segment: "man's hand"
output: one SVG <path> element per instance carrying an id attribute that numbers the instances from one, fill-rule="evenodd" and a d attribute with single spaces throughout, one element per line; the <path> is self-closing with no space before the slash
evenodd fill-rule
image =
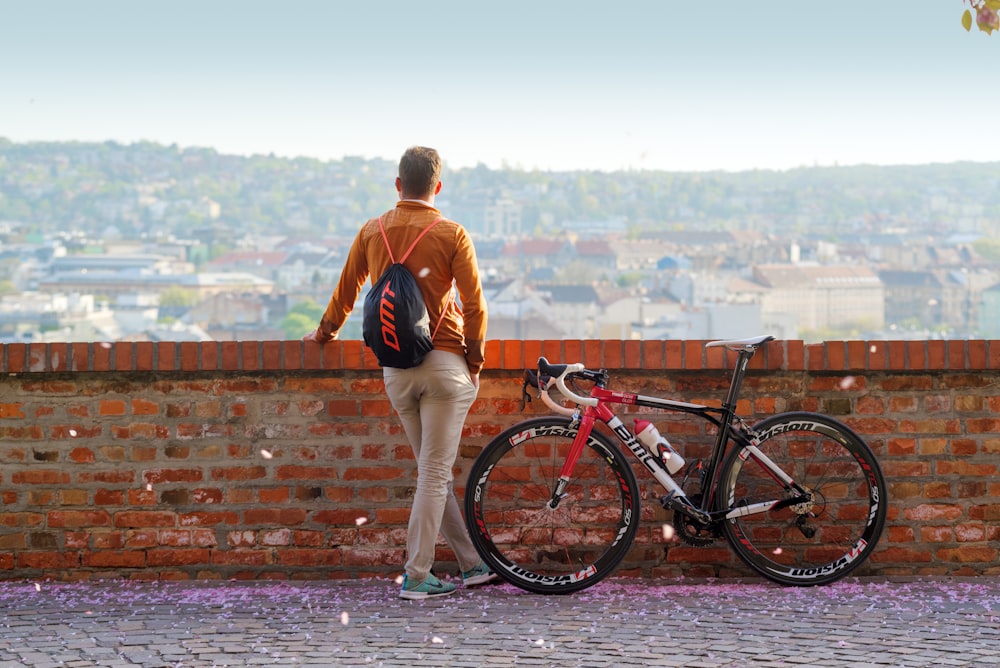
<path id="1" fill-rule="evenodd" d="M 480 386 L 480 373 L 469 374 L 473 385 L 478 390 Z"/>
<path id="2" fill-rule="evenodd" d="M 318 329 L 308 333 L 302 337 L 303 342 L 304 341 L 319 342 L 317 337 Z"/>
<path id="3" fill-rule="evenodd" d="M 316 330 L 305 335 L 302 338 L 303 341 L 309 341 L 324 344 L 330 341 L 338 339 L 339 332 L 335 332 L 329 339 L 324 340 L 319 337 L 319 329 Z"/>

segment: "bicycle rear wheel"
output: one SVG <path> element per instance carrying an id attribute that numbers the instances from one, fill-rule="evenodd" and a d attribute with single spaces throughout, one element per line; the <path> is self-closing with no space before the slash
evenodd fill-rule
<path id="1" fill-rule="evenodd" d="M 617 446 L 602 433 L 592 431 L 556 508 L 549 503 L 577 430 L 565 417 L 548 416 L 527 420 L 504 431 L 484 448 L 470 470 L 465 496 L 466 523 L 475 546 L 488 566 L 508 582 L 528 591 L 545 594 L 571 593 L 593 585 L 613 572 L 629 550 L 639 525 L 639 492 L 633 471 Z"/>
<path id="2" fill-rule="evenodd" d="M 802 586 L 827 584 L 844 577 L 864 562 L 875 548 L 883 528 L 887 510 L 887 488 L 879 465 L 869 446 L 852 430 L 841 422 L 823 415 L 802 412 L 775 415 L 754 426 L 762 453 L 811 495 L 811 502 L 776 508 L 722 521 L 724 535 L 738 556 L 756 572 L 778 583 Z M 740 508 L 794 496 L 745 448 L 733 448 L 722 465 L 718 508 L 738 512 Z"/>

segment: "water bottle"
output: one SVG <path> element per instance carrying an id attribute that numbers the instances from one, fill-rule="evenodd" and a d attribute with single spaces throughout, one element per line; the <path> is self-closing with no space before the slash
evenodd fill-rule
<path id="1" fill-rule="evenodd" d="M 635 423 L 636 435 L 640 442 L 651 451 L 657 453 L 668 471 L 672 475 L 677 473 L 684 465 L 684 460 L 671 446 L 667 439 L 660 434 L 654 424 L 646 420 L 636 418 Z"/>

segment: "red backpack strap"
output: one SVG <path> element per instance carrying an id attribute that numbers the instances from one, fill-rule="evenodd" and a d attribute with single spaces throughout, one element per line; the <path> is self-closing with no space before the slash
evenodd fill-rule
<path id="1" fill-rule="evenodd" d="M 414 249 L 418 242 L 442 219 L 438 218 L 425 228 L 421 232 L 404 254 L 399 261 L 400 265 L 405 261 Z M 432 342 L 436 335 L 443 321 L 445 315 L 450 307 L 454 297 L 454 288 L 450 287 L 448 295 L 449 297 L 448 302 L 442 312 L 431 336 Z M 387 238 L 383 223 L 383 216 L 380 216 L 378 221 L 380 230 L 391 262 L 396 263 Z"/>
<path id="2" fill-rule="evenodd" d="M 383 224 L 383 216 L 379 216 L 378 222 L 382 237 L 384 241 L 386 249 L 389 255 L 391 263 L 395 265 L 395 260 L 390 246 L 387 237 Z M 406 253 L 409 254 L 409 251 Z"/>
<path id="3" fill-rule="evenodd" d="M 443 321 L 445 315 L 450 308 L 454 299 L 454 289 L 451 285 L 448 294 L 448 301 L 444 309 L 441 314 L 433 332 L 431 336 L 431 340 L 433 341 Z"/>
<path id="4" fill-rule="evenodd" d="M 436 224 L 443 219 L 438 218 L 425 228 L 421 232 L 413 242 L 399 261 L 401 263 L 405 262 L 409 255 L 414 249 L 417 244 Z M 385 234 L 383 229 L 383 231 L 383 237 Z"/>
<path id="5" fill-rule="evenodd" d="M 438 218 L 425 228 L 421 232 L 411 245 L 399 262 L 402 263 L 414 249 L 418 242 L 442 219 Z M 449 297 L 448 302 L 440 315 L 439 319 L 431 335 L 431 340 L 433 341 L 443 321 L 444 317 L 451 305 L 453 294 L 453 288 L 449 290 Z"/>

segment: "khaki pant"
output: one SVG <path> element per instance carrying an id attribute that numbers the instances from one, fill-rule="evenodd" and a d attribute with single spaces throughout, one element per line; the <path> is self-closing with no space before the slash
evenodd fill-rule
<path id="1" fill-rule="evenodd" d="M 416 458 L 418 475 L 416 491 L 411 508 L 407 537 L 408 560 L 404 568 L 408 577 L 419 582 L 428 576 L 434 561 L 435 546 L 439 532 L 456 555 L 461 570 L 466 571 L 478 566 L 480 559 L 469 537 L 453 487 L 453 469 L 466 416 L 477 394 L 464 359 L 453 353 L 435 350 L 430 352 L 421 365 L 410 369 L 383 368 L 387 394 L 401 421 Z"/>

